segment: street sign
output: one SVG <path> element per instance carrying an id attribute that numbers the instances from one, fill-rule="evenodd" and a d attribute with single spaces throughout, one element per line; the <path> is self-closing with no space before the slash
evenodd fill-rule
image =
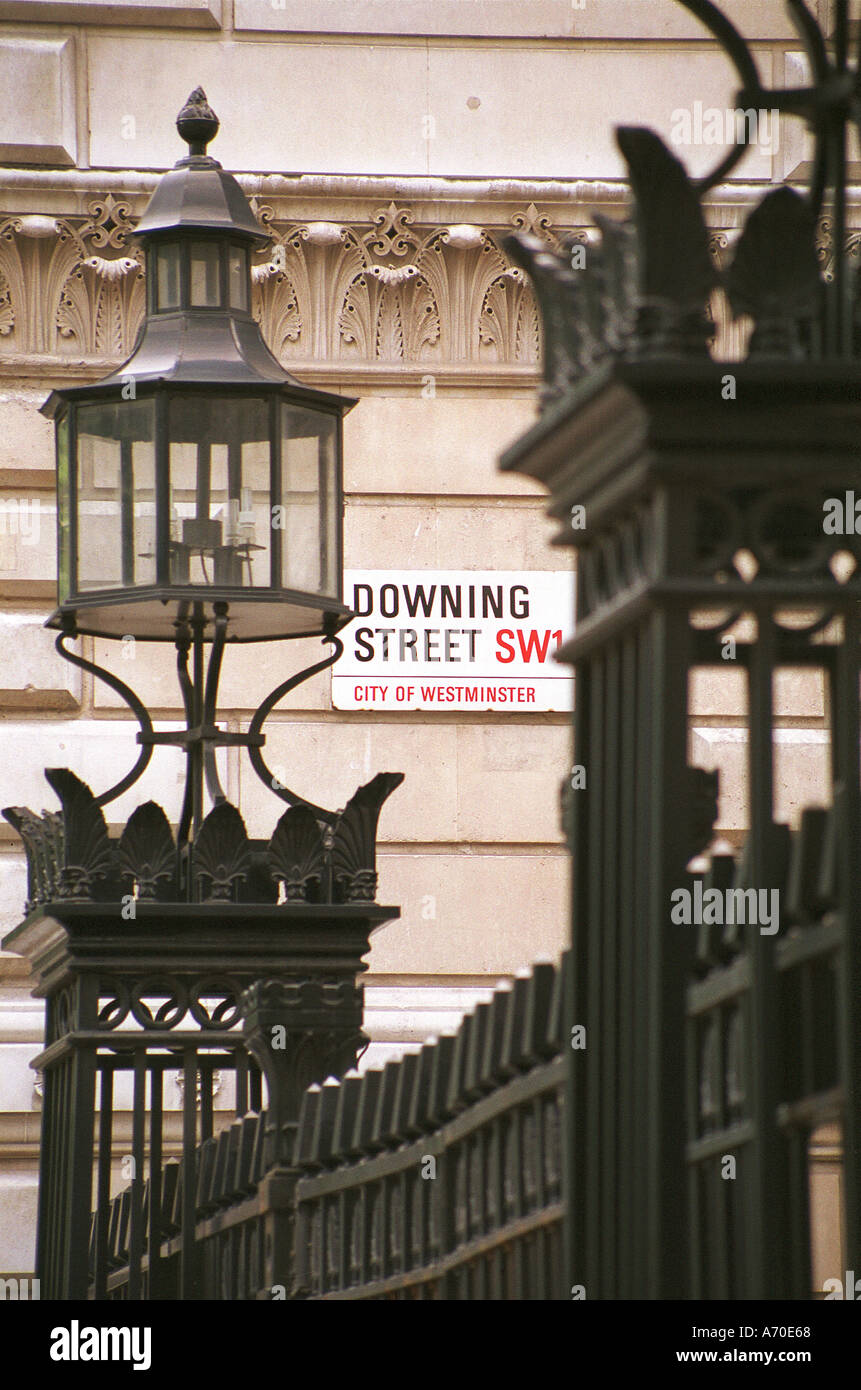
<path id="1" fill-rule="evenodd" d="M 341 633 L 346 648 L 332 674 L 333 705 L 340 709 L 497 710 L 510 713 L 564 711 L 572 709 L 571 671 L 554 661 L 554 653 L 572 630 L 574 609 L 574 576 L 571 572 L 393 571 L 345 571 L 344 599 L 358 615 Z"/>

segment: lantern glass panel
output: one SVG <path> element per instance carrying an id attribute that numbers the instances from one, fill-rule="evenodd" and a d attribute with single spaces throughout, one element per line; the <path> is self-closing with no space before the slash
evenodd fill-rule
<path id="1" fill-rule="evenodd" d="M 340 496 L 338 484 L 338 420 L 332 415 L 286 403 L 282 408 L 281 511 L 277 519 L 282 531 L 282 583 L 285 588 L 301 590 L 336 598 L 340 591 L 340 557 L 339 536 Z"/>
<path id="2" fill-rule="evenodd" d="M 180 308 L 180 250 L 178 244 L 158 247 L 156 263 L 157 311 L 165 311 Z"/>
<path id="3" fill-rule="evenodd" d="M 77 587 L 79 591 L 151 584 L 156 580 L 155 539 L 155 483 L 154 402 L 148 400 L 80 405 L 77 411 Z"/>
<path id="4" fill-rule="evenodd" d="M 230 247 L 228 253 L 228 277 L 229 303 L 230 307 L 242 310 L 248 310 L 247 254 L 244 248 Z"/>
<path id="5" fill-rule="evenodd" d="M 194 307 L 217 307 L 220 303 L 220 245 L 216 242 L 192 242 L 190 248 L 190 304 Z"/>
<path id="6" fill-rule="evenodd" d="M 58 528 L 58 590 L 60 603 L 65 602 L 72 590 L 71 510 L 71 497 L 72 479 L 70 455 L 70 428 L 69 415 L 67 414 L 57 423 L 56 436 Z"/>
<path id="7" fill-rule="evenodd" d="M 267 587 L 271 585 L 271 452 L 268 424 L 268 405 L 263 399 L 242 397 L 217 399 L 202 395 L 182 394 L 171 397 L 169 423 L 170 455 L 170 583 L 238 587 Z"/>

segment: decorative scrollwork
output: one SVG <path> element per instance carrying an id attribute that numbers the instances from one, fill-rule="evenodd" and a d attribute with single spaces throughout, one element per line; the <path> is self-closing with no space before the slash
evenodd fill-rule
<path id="1" fill-rule="evenodd" d="M 100 980 L 99 1009 L 97 1016 L 97 1026 L 106 1030 L 116 1030 L 127 1018 L 131 1009 L 129 989 L 124 981 L 113 979 Z"/>
<path id="2" fill-rule="evenodd" d="M 134 229 L 134 219 L 131 204 L 125 201 L 116 199 L 109 193 L 103 197 L 90 202 L 87 209 L 89 219 L 82 230 L 82 235 L 91 239 L 93 245 L 98 248 L 123 248 L 127 243 L 127 238 Z"/>
<path id="3" fill-rule="evenodd" d="M 188 1004 L 191 1015 L 201 1028 L 226 1030 L 238 1023 L 241 1016 L 239 1000 L 243 986 L 240 982 L 226 977 L 212 976 L 192 982 L 188 990 Z"/>
<path id="4" fill-rule="evenodd" d="M 562 250 L 562 242 L 553 230 L 551 218 L 546 214 L 541 214 L 533 201 L 528 206 L 524 212 L 515 212 L 511 218 L 511 224 L 514 229 L 545 241 L 553 250 L 558 252 Z"/>
<path id="5" fill-rule="evenodd" d="M 392 201 L 387 208 L 379 209 L 373 216 L 373 231 L 367 234 L 365 240 L 369 249 L 374 255 L 382 257 L 390 254 L 399 257 L 407 256 L 414 244 L 415 238 L 411 228 L 414 221 L 414 215 L 409 209 L 397 207 Z"/>
<path id="6" fill-rule="evenodd" d="M 828 562 L 829 554 L 838 547 L 835 538 L 824 533 L 822 506 L 817 504 L 818 499 L 805 492 L 780 490 L 763 492 L 747 510 L 748 544 L 759 562 L 764 574 L 790 573 L 794 574 L 829 573 Z"/>
<path id="7" fill-rule="evenodd" d="M 164 1029 L 171 1030 L 181 1022 L 187 1013 L 189 1004 L 188 987 L 180 980 L 171 976 L 152 976 L 134 983 L 129 987 L 129 1003 L 132 1015 L 137 1023 L 146 1030 Z"/>

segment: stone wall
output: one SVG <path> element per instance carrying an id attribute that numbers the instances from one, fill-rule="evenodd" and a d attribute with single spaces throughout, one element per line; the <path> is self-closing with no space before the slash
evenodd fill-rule
<path id="1" fill-rule="evenodd" d="M 182 154 L 173 119 L 192 87 L 201 82 L 223 125 L 212 153 L 239 175 L 273 241 L 254 266 L 255 304 L 271 349 L 302 378 L 361 398 L 346 422 L 346 568 L 560 570 L 569 562 L 552 546 L 538 488 L 495 469 L 496 456 L 534 419 L 541 339 L 532 293 L 498 247 L 501 235 L 520 227 L 555 241 L 566 230 L 588 242 L 593 208 L 620 216 L 626 204 L 614 124 L 649 124 L 670 139 L 679 111 L 733 106 L 734 76 L 711 40 L 673 0 L 126 0 L 0 0 L 0 73 L 8 96 L 0 115 L 0 702 L 0 801 L 39 808 L 51 799 L 40 769 L 65 763 L 101 790 L 133 762 L 135 726 L 111 693 L 62 663 L 41 625 L 55 602 L 52 431 L 36 410 L 53 385 L 97 379 L 129 352 L 144 307 L 141 255 L 127 238 L 161 171 Z M 567 714 L 334 711 L 329 673 L 294 692 L 270 719 L 269 763 L 289 768 L 292 787 L 334 807 L 379 768 L 403 769 L 408 777 L 381 817 L 380 901 L 402 904 L 402 920 L 380 933 L 371 953 L 367 997 L 374 1063 L 453 1025 L 501 979 L 562 949 L 567 935 L 567 873 L 557 789 L 572 759 Z M 39 1103 L 25 1062 L 40 1049 L 41 1023 L 19 960 L 0 954 L 0 1202 L 3 1206 L 0 1270 L 28 1269 Z M 730 677 L 697 684 L 691 760 L 723 769 L 720 831 L 737 844 L 745 823 L 740 692 Z M 799 674 L 781 686 L 780 807 L 787 814 L 817 798 L 827 747 L 821 691 Z M 759 185 L 804 169 L 806 150 L 797 129 L 786 122 L 707 200 L 716 256 L 732 240 Z M 226 655 L 222 709 L 229 728 L 241 728 L 267 689 L 316 656 L 317 645 L 303 642 Z M 753 40 L 765 85 L 792 84 L 805 69 L 779 0 L 727 0 L 726 10 Z M 171 652 L 141 645 L 121 669 L 166 726 L 180 718 Z M 107 810 L 117 822 L 149 795 L 176 811 L 181 764 L 174 750 L 158 750 L 143 781 Z M 234 750 L 221 751 L 224 787 L 258 834 L 277 808 Z M 0 931 L 17 922 L 25 894 L 24 866 L 11 832 L 0 831 Z M 723 152 L 702 141 L 678 151 L 695 173 L 705 172 Z M 732 357 L 740 339 L 717 302 L 720 356 Z M 117 648 L 84 639 L 84 653 L 118 664 Z"/>

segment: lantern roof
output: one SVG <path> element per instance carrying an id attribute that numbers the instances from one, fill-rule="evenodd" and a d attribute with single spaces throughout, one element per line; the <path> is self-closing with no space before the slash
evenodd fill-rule
<path id="1" fill-rule="evenodd" d="M 189 146 L 189 153 L 161 178 L 134 234 L 140 237 L 180 230 L 194 230 L 204 232 L 229 233 L 259 244 L 269 241 L 269 236 L 259 225 L 247 199 L 234 176 L 224 170 L 219 162 L 206 152 L 206 145 L 214 139 L 219 129 L 219 120 L 209 105 L 203 87 L 196 87 L 176 119 L 177 130 Z"/>
<path id="2" fill-rule="evenodd" d="M 345 413 L 356 404 L 356 399 L 306 386 L 284 368 L 269 349 L 250 310 L 250 272 L 246 264 L 247 292 L 244 307 L 221 302 L 214 308 L 184 302 L 168 312 L 154 310 L 151 294 L 141 332 L 130 357 L 101 381 L 55 389 L 40 409 L 49 419 L 59 416 L 68 401 L 126 395 L 130 381 L 136 390 L 164 384 L 186 387 L 244 388 L 256 391 L 287 388 L 307 405 Z M 203 87 L 196 87 L 177 117 L 177 129 L 189 146 L 189 154 L 163 176 L 133 234 L 142 240 L 146 255 L 148 280 L 156 275 L 155 260 L 168 243 L 182 241 L 196 244 L 203 238 L 258 248 L 269 241 L 269 234 L 261 228 L 237 180 L 205 151 L 219 129 L 219 120 L 209 105 Z"/>
<path id="3" fill-rule="evenodd" d="M 118 394 L 132 380 L 137 388 L 160 383 L 183 387 L 202 386 L 260 389 L 286 387 L 311 402 L 348 412 L 356 403 L 356 399 L 306 386 L 279 364 L 267 346 L 255 321 L 249 317 L 241 319 L 228 311 L 218 315 L 209 313 L 203 323 L 193 310 L 167 317 L 150 317 L 131 357 L 112 373 L 98 382 L 54 390 L 40 411 L 53 419 L 62 401 Z"/>

